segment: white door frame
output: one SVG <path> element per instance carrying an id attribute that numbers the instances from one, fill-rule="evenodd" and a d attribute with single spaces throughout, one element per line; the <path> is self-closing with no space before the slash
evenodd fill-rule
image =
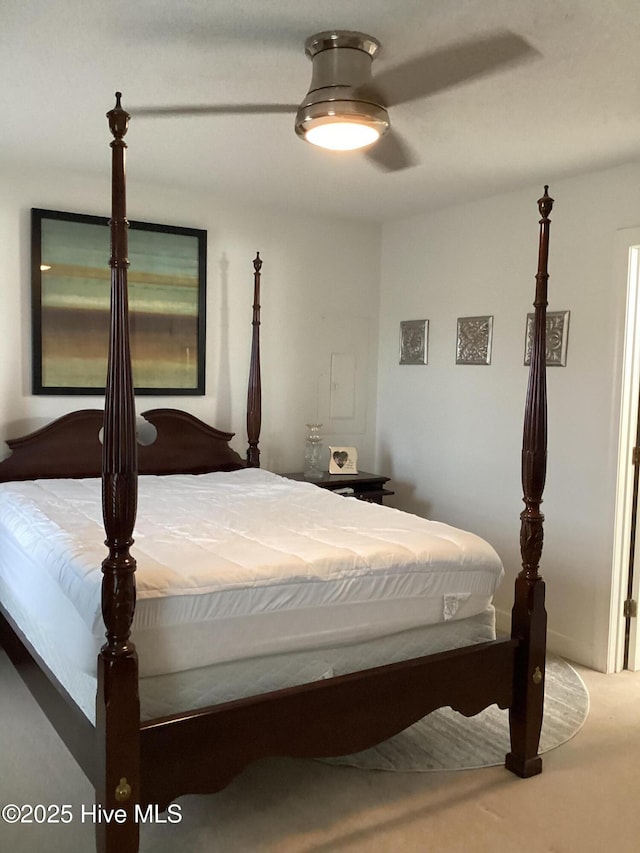
<path id="1" fill-rule="evenodd" d="M 607 671 L 616 672 L 623 668 L 625 625 L 623 606 L 627 596 L 629 559 L 631 543 L 631 523 L 634 471 L 632 460 L 632 450 L 636 443 L 640 392 L 640 228 L 622 229 L 617 235 L 615 274 L 617 282 L 624 276 L 628 282 L 625 320 L 618 458 L 610 611 Z M 638 619 L 631 619 L 631 627 L 628 668 L 634 670 L 640 669 L 640 632 L 637 627 Z M 640 587 L 640 528 L 636 537 L 635 573 L 633 597 L 637 600 Z"/>

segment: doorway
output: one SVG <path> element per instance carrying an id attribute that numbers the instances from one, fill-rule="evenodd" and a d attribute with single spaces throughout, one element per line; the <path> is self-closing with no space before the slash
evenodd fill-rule
<path id="1" fill-rule="evenodd" d="M 616 672 L 626 668 L 635 671 L 640 670 L 640 634 L 637 617 L 633 615 L 633 603 L 640 600 L 640 509 L 638 502 L 640 487 L 640 452 L 633 449 L 640 446 L 640 228 L 619 231 L 616 255 L 616 276 L 626 276 L 627 291 L 622 372 L 621 407 L 615 516 L 608 662 L 607 671 Z"/>

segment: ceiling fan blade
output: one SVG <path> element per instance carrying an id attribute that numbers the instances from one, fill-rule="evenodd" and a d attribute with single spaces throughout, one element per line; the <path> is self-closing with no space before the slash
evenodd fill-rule
<path id="1" fill-rule="evenodd" d="M 244 115 L 251 114 L 285 114 L 294 113 L 298 110 L 299 104 L 228 104 L 226 105 L 181 105 L 150 107 L 128 108 L 128 112 L 133 116 L 148 117 L 167 117 L 181 115 L 231 115 L 240 114 Z"/>
<path id="2" fill-rule="evenodd" d="M 364 152 L 366 157 L 377 167 L 387 172 L 397 171 L 417 165 L 418 160 L 415 154 L 399 133 L 391 128 L 381 139 Z"/>
<path id="3" fill-rule="evenodd" d="M 503 68 L 540 55 L 538 51 L 520 36 L 509 32 L 501 32 L 483 38 L 467 40 L 414 58 L 393 68 L 382 71 L 375 76 L 371 89 L 377 93 L 387 108 L 424 97 Z"/>

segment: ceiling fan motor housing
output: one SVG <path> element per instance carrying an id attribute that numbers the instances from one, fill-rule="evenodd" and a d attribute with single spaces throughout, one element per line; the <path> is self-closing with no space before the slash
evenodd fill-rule
<path id="1" fill-rule="evenodd" d="M 295 124 L 296 133 L 302 137 L 316 123 L 334 119 L 345 121 L 364 121 L 375 126 L 381 136 L 389 127 L 389 117 L 386 109 L 372 87 L 372 62 L 380 46 L 375 38 L 360 32 L 334 30 L 320 33 L 308 38 L 305 43 L 305 52 L 313 64 L 312 78 L 310 88 L 297 112 Z"/>

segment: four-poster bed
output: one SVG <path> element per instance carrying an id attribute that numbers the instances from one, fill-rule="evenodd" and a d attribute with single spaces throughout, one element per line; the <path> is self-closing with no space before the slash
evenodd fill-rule
<path id="1" fill-rule="evenodd" d="M 141 718 L 140 687 L 145 687 L 148 663 L 146 652 L 139 655 L 131 639 L 136 602 L 136 558 L 130 553 L 135 525 L 137 542 L 139 615 L 146 617 L 149 592 L 142 558 L 146 529 L 137 527 L 138 475 L 173 475 L 189 489 L 211 477 L 222 483 L 221 506 L 228 506 L 238 478 L 246 480 L 248 493 L 264 491 L 274 501 L 286 500 L 289 488 L 307 511 L 311 493 L 323 502 L 318 513 L 355 513 L 350 526 L 358 530 L 380 518 L 376 513 L 391 513 L 405 541 L 416 542 L 429 524 L 446 547 L 464 553 L 472 538 L 482 554 L 471 561 L 474 588 L 438 596 L 455 605 L 444 621 L 478 597 L 472 619 L 484 619 L 483 595 L 488 601 L 502 571 L 491 548 L 476 537 L 403 514 L 389 508 L 358 505 L 307 484 L 291 483 L 259 470 L 260 392 L 259 326 L 261 258 L 254 260 L 253 332 L 247 415 L 249 446 L 246 461 L 228 446 L 232 435 L 213 429 L 185 412 L 164 408 L 144 413 L 158 431 L 155 443 L 138 447 L 129 348 L 127 306 L 127 231 L 123 140 L 129 119 L 118 98 L 109 115 L 113 164 L 111 236 L 112 303 L 108 375 L 104 411 L 85 410 L 66 415 L 38 432 L 9 442 L 13 454 L 0 465 L 0 479 L 15 504 L 33 503 L 44 518 L 40 481 L 102 477 L 102 512 L 108 554 L 102 562 L 101 611 L 107 637 L 98 654 L 95 723 L 80 707 L 53 662 L 44 662 L 37 640 L 22 629 L 19 600 L 13 610 L 6 605 L 11 594 L 0 575 L 0 626 L 5 649 L 96 790 L 96 802 L 106 810 L 125 809 L 125 823 L 100 823 L 96 828 L 98 851 L 132 853 L 139 848 L 135 804 L 166 806 L 179 795 L 218 791 L 251 761 L 267 756 L 318 757 L 354 752 L 386 739 L 437 708 L 447 704 L 469 716 L 493 703 L 510 710 L 511 746 L 505 765 L 522 778 L 541 772 L 541 760 L 537 753 L 543 708 L 546 623 L 543 582 L 538 571 L 542 547 L 542 515 L 540 511 L 546 462 L 545 332 L 549 219 L 552 203 L 546 191 L 539 204 L 541 214 L 533 347 L 525 417 L 522 466 L 525 508 L 521 516 L 522 570 L 516 581 L 511 637 L 495 641 L 486 634 L 460 641 L 445 640 L 444 651 L 414 653 L 341 674 L 319 673 L 307 682 L 233 697 L 223 702 Z M 352 574 L 336 587 L 363 589 L 377 566 L 365 566 L 365 580 Z M 148 481 L 158 484 L 158 477 L 141 477 L 140 525 L 146 516 Z M 187 555 L 177 562 L 187 576 L 194 568 Z M 390 604 L 384 584 L 377 603 Z M 419 576 L 414 564 L 402 584 Z M 75 590 L 76 577 L 60 581 Z M 297 557 L 301 546 L 297 539 L 290 553 Z M 405 602 L 423 594 L 412 589 Z M 96 436 L 103 426 L 102 450 Z M 181 654 L 192 648 L 184 641 Z M 276 642 L 274 655 L 284 651 Z"/>

